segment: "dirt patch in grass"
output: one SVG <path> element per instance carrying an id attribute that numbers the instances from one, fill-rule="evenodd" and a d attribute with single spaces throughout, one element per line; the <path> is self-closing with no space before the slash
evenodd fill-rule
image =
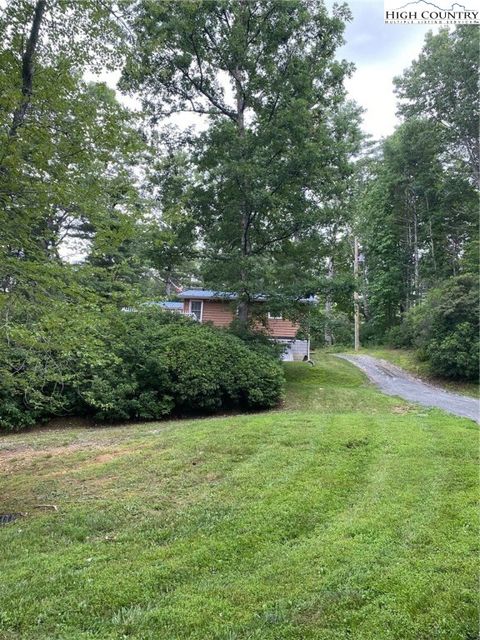
<path id="1" fill-rule="evenodd" d="M 82 442 L 80 443 L 73 443 L 61 446 L 51 446 L 40 448 L 36 448 L 23 444 L 11 448 L 0 450 L 0 470 L 4 473 L 10 473 L 16 470 L 30 466 L 37 461 L 42 460 L 46 462 L 51 459 L 60 458 L 65 459 L 76 453 L 94 450 L 105 450 L 105 444 L 96 442 Z M 107 462 L 117 457 L 126 453 L 121 450 L 114 450 L 97 455 L 94 460 L 86 460 L 86 464 L 93 462 L 100 463 Z"/>
<path id="2" fill-rule="evenodd" d="M 408 414 L 410 411 L 410 407 L 406 405 L 398 405 L 391 408 L 392 413 L 400 415 Z"/>
<path id="3" fill-rule="evenodd" d="M 123 455 L 127 452 L 117 450 L 117 451 L 106 453 L 101 454 L 95 457 L 96 458 L 92 461 L 95 463 L 104 463 L 109 462 Z"/>
<path id="4" fill-rule="evenodd" d="M 50 458 L 58 455 L 62 455 L 85 449 L 85 443 L 75 444 L 71 444 L 62 446 L 51 446 L 39 449 L 34 447 L 23 444 L 11 448 L 0 450 L 0 463 L 8 463 L 9 461 L 28 462 L 39 457 Z M 92 447 L 92 444 L 87 445 Z"/>

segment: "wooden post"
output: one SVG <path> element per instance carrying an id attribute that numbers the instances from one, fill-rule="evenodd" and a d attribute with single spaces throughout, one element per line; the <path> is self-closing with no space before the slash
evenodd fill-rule
<path id="1" fill-rule="evenodd" d="M 354 345 L 355 351 L 359 351 L 360 347 L 360 307 L 359 303 L 358 280 L 359 253 L 358 240 L 355 235 L 354 242 L 354 278 L 355 282 L 354 299 Z"/>

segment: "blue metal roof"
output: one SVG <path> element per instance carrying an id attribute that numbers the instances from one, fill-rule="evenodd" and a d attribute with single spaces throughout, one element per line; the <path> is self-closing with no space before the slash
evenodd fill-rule
<path id="1" fill-rule="evenodd" d="M 238 297 L 236 293 L 222 292 L 204 289 L 188 289 L 190 290 L 185 290 L 178 294 L 178 297 L 182 298 L 197 299 L 235 299 Z"/>
<path id="2" fill-rule="evenodd" d="M 156 306 L 164 309 L 171 310 L 183 310 L 183 302 L 167 301 L 158 301 L 160 302 L 152 301 L 148 301 L 150 302 L 145 302 L 140 305 L 143 306 Z"/>
<path id="3" fill-rule="evenodd" d="M 186 299 L 221 299 L 234 300 L 238 298 L 238 294 L 229 292 L 224 292 L 205 289 L 187 289 L 178 294 L 178 297 Z M 252 298 L 257 301 L 266 301 L 268 297 L 263 294 L 255 294 Z M 299 302 L 316 302 L 316 296 L 311 296 L 308 298 L 300 298 Z"/>

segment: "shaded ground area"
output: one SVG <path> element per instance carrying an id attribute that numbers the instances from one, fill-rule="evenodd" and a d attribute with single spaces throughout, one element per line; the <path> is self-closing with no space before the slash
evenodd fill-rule
<path id="1" fill-rule="evenodd" d="M 341 358 L 353 363 L 366 373 L 370 380 L 376 384 L 386 394 L 400 397 L 411 402 L 415 402 L 428 407 L 436 407 L 458 416 L 471 418 L 472 420 L 479 421 L 479 400 L 450 392 L 417 379 L 402 369 L 384 360 L 365 355 L 337 355 Z"/>
<path id="2" fill-rule="evenodd" d="M 434 410 L 426 410 L 379 392 L 356 366 L 332 356 L 324 356 L 313 367 L 300 363 L 286 364 L 287 396 L 283 410 L 255 414 L 98 428 L 51 429 L 0 437 L 0 494 L 3 513 L 26 514 L 0 528 L 0 640 L 373 640 L 472 640 L 478 636 L 477 598 L 478 546 L 476 503 L 478 495 L 478 428 L 473 422 Z"/>

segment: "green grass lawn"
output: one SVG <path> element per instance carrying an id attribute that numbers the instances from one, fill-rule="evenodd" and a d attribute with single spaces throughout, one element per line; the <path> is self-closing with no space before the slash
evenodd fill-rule
<path id="1" fill-rule="evenodd" d="M 304 364 L 287 364 L 288 390 L 284 409 L 266 413 L 104 428 L 54 429 L 6 436 L 0 439 L 2 512 L 26 512 L 18 521 L 0 528 L 0 637 L 4 639 L 73 640 L 108 639 L 167 640 L 472 640 L 478 636 L 477 606 L 478 530 L 475 505 L 478 492 L 478 428 L 473 422 L 415 406 L 378 393 L 350 363 L 323 355 L 314 369 Z M 57 511 L 36 505 L 56 505 Z"/>
<path id="2" fill-rule="evenodd" d="M 382 346 L 374 346 L 360 349 L 361 354 L 369 355 L 386 360 L 402 368 L 416 376 L 423 379 L 428 382 L 442 387 L 450 391 L 474 397 L 480 397 L 480 388 L 478 384 L 474 382 L 445 380 L 447 379 L 433 376 L 429 373 L 427 363 L 419 360 L 416 356 L 414 350 L 404 349 L 395 349 Z M 351 353 L 354 353 L 352 349 Z"/>

